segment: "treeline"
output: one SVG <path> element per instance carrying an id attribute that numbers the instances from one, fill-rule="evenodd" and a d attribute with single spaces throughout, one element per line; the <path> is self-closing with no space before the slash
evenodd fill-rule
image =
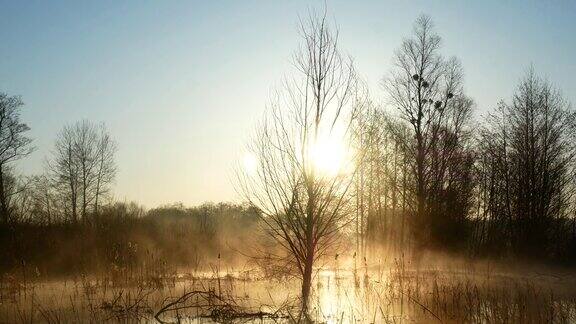
<path id="1" fill-rule="evenodd" d="M 24 273 L 29 272 L 41 274 L 75 274 L 99 271 L 129 271 L 147 266 L 176 267 L 181 266 L 194 267 L 205 261 L 221 257 L 232 263 L 239 255 L 234 255 L 231 248 L 249 242 L 258 223 L 258 210 L 248 206 L 229 204 L 206 204 L 188 209 L 180 204 L 160 207 L 147 211 L 135 203 L 115 202 L 110 192 L 117 170 L 115 161 L 116 143 L 104 125 L 83 120 L 63 127 L 58 134 L 52 150 L 45 160 L 44 171 L 41 175 L 26 176 L 16 174 L 14 166 L 17 161 L 28 156 L 34 150 L 32 139 L 26 135 L 30 128 L 19 118 L 23 103 L 20 97 L 0 93 L 0 247 L 0 273 Z"/>
<path id="2" fill-rule="evenodd" d="M 383 87 L 391 103 L 386 107 L 368 106 L 354 122 L 353 143 L 361 153 L 361 162 L 354 180 L 357 244 L 361 250 L 374 243 L 383 243 L 392 251 L 402 252 L 411 248 L 415 251 L 433 248 L 464 252 L 471 255 L 514 257 L 573 263 L 576 259 L 575 182 L 576 144 L 576 114 L 560 91 L 531 68 L 517 86 L 512 98 L 503 101 L 481 118 L 473 118 L 474 101 L 464 93 L 462 66 L 457 59 L 444 57 L 441 53 L 440 38 L 433 30 L 430 18 L 421 16 L 416 22 L 413 36 L 404 40 L 395 55 L 394 68 L 383 80 Z"/>
<path id="3" fill-rule="evenodd" d="M 0 239 L 3 247 L 1 268 L 5 271 L 26 263 L 61 271 L 114 264 L 124 268 L 144 261 L 145 251 L 177 265 L 194 264 L 200 255 L 226 253 L 224 240 L 246 243 L 260 223 L 266 224 L 268 237 L 276 240 L 296 262 L 309 285 L 314 262 L 329 252 L 343 234 L 352 232 L 357 251 L 366 256 L 372 247 L 383 246 L 398 254 L 432 249 L 449 250 L 471 256 L 532 258 L 554 262 L 573 263 L 576 258 L 576 167 L 576 114 L 560 91 L 531 68 L 520 81 L 512 97 L 503 101 L 480 118 L 474 116 L 475 102 L 465 93 L 463 69 L 458 59 L 445 57 L 429 16 L 417 19 L 412 37 L 406 38 L 396 52 L 392 69 L 381 81 L 388 103 L 382 107 L 371 102 L 351 62 L 336 47 L 337 34 L 331 34 L 323 19 L 310 21 L 303 29 L 306 47 L 294 59 L 304 81 L 286 84 L 285 99 L 271 106 L 272 117 L 265 122 L 251 148 L 257 160 L 257 172 L 240 177 L 240 188 L 255 207 L 221 204 L 187 208 L 177 204 L 147 211 L 136 205 L 114 202 L 110 191 L 117 171 L 115 160 L 116 144 L 104 125 L 83 121 L 63 127 L 46 162 L 44 174 L 26 177 L 14 174 L 14 163 L 33 152 L 32 141 L 27 135 L 28 126 L 20 120 L 21 98 L 0 93 Z M 320 134 L 339 123 L 348 125 L 356 163 L 353 173 L 333 176 L 317 171 L 309 151 L 297 149 L 316 143 Z"/>
<path id="4" fill-rule="evenodd" d="M 20 97 L 0 93 L 0 219 L 3 226 L 18 223 L 50 224 L 60 222 L 91 222 L 99 215 L 99 208 L 109 197 L 110 187 L 116 175 L 116 167 L 114 157 L 116 150 L 116 144 L 103 124 L 98 125 L 88 121 L 82 121 L 66 126 L 59 132 L 51 154 L 47 157 L 43 174 L 32 176 L 19 176 L 14 173 L 14 163 L 33 152 L 32 139 L 27 136 L 29 128 L 20 118 L 20 113 L 23 103 Z"/>
<path id="5" fill-rule="evenodd" d="M 223 203 L 217 204 L 204 204 L 197 207 L 187 208 L 180 204 L 168 205 L 146 211 L 138 204 L 117 202 L 101 206 L 97 219 L 89 223 L 82 222 L 64 221 L 48 223 L 14 223 L 9 226 L 0 227 L 0 273 L 10 273 L 14 275 L 42 276 L 69 275 L 106 273 L 118 276 L 152 269 L 164 273 L 175 270 L 179 267 L 196 270 L 205 270 L 208 265 L 219 260 L 228 264 L 243 260 L 238 251 L 248 246 L 253 240 L 259 227 L 259 212 L 250 206 Z"/>

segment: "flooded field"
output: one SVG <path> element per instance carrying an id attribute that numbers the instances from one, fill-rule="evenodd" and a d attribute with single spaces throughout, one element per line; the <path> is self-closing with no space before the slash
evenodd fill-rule
<path id="1" fill-rule="evenodd" d="M 376 267 L 368 270 L 354 271 L 339 269 L 317 270 L 308 320 L 300 314 L 299 281 L 295 278 L 265 278 L 256 271 L 215 271 L 190 273 L 184 272 L 162 277 L 134 277 L 130 278 L 86 277 L 54 281 L 33 280 L 25 281 L 7 277 L 2 282 L 0 298 L 0 323 L 85 323 L 89 322 L 198 323 L 231 322 L 278 323 L 303 322 L 309 320 L 319 323 L 420 323 L 436 322 L 449 323 L 473 322 L 576 323 L 576 276 L 538 273 L 520 276 L 512 273 L 466 270 L 462 271 L 432 269 L 410 270 L 399 267 Z"/>

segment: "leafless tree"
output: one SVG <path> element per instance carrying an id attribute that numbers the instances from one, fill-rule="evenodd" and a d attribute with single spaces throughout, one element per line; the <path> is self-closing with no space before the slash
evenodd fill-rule
<path id="1" fill-rule="evenodd" d="M 58 219 L 58 210 L 60 209 L 58 204 L 56 192 L 55 193 L 56 188 L 48 176 L 43 174 L 41 175 L 32 177 L 29 188 L 31 199 L 31 212 L 34 216 L 36 222 L 42 224 L 50 224 L 55 223 Z"/>
<path id="2" fill-rule="evenodd" d="M 94 213 L 97 217 L 99 210 L 98 209 L 102 196 L 106 195 L 110 190 L 109 186 L 114 179 L 116 172 L 116 166 L 114 156 L 117 148 L 115 142 L 107 131 L 103 124 L 99 126 L 99 136 L 97 144 L 96 157 L 96 181 L 95 186 Z"/>
<path id="3" fill-rule="evenodd" d="M 103 125 L 97 126 L 87 121 L 82 121 L 72 125 L 64 127 L 57 139 L 53 156 L 49 163 L 55 183 L 66 202 L 64 212 L 69 215 L 73 222 L 77 222 L 81 216 L 84 221 L 88 221 L 89 206 L 93 206 L 94 216 L 97 216 L 99 201 L 103 194 L 107 192 L 108 186 L 114 178 L 116 170 L 114 160 L 114 155 L 116 148 L 115 144 Z"/>
<path id="4" fill-rule="evenodd" d="M 410 175 L 408 158 L 411 158 L 403 148 L 410 139 L 409 130 L 405 123 L 399 122 L 380 107 L 368 104 L 367 109 L 363 109 L 352 125 L 352 140 L 355 150 L 360 152 L 354 182 L 354 193 L 356 209 L 356 228 L 357 256 L 366 256 L 369 247 L 380 246 L 389 248 L 385 253 L 396 252 L 404 253 L 404 246 L 407 230 L 406 217 L 408 207 L 413 205 L 407 192 Z"/>
<path id="5" fill-rule="evenodd" d="M 513 252 L 524 255 L 538 255 L 543 256 L 551 254 L 558 238 L 555 228 L 559 220 L 570 218 L 574 201 L 576 154 L 576 114 L 558 90 L 554 89 L 550 83 L 539 78 L 531 68 L 520 84 L 510 104 L 503 101 L 498 108 L 490 114 L 481 132 L 479 150 L 484 158 L 479 165 L 479 177 L 484 180 L 480 183 L 483 226 L 480 232 L 483 245 L 492 247 L 497 246 L 510 248 Z"/>
<path id="6" fill-rule="evenodd" d="M 450 170 L 450 161 L 458 155 L 464 158 L 462 150 L 465 148 L 466 126 L 471 116 L 472 100 L 465 96 L 462 85 L 463 76 L 460 64 L 456 58 L 446 59 L 440 54 L 441 38 L 434 32 L 431 18 L 422 15 L 415 21 L 413 38 L 404 39 L 395 56 L 394 67 L 389 76 L 382 81 L 389 97 L 391 105 L 397 109 L 399 118 L 409 124 L 413 137 L 404 140 L 403 147 L 412 157 L 410 161 L 414 183 L 411 192 L 415 198 L 415 206 L 411 209 L 415 215 L 415 228 L 420 239 L 428 240 L 432 234 L 432 214 L 438 206 L 433 201 L 446 194 L 445 185 L 453 182 L 448 177 L 453 174 Z"/>
<path id="7" fill-rule="evenodd" d="M 238 171 L 239 189 L 252 204 L 260 209 L 269 232 L 284 250 L 302 279 L 303 310 L 307 308 L 315 262 L 325 255 L 337 241 L 340 228 L 349 222 L 350 212 L 348 206 L 351 176 L 342 172 L 335 174 L 324 172 L 315 165 L 314 148 L 322 137 L 336 138 L 346 136 L 350 121 L 364 96 L 358 96 L 359 85 L 351 60 L 341 54 L 337 46 L 339 34 L 331 29 L 325 15 L 320 17 L 312 15 L 300 23 L 304 45 L 293 57 L 293 63 L 296 69 L 294 77 L 286 79 L 281 90 L 274 96 L 263 121 L 257 128 L 253 141 L 249 144 L 248 149 L 257 161 L 255 169 Z"/>
<path id="8" fill-rule="evenodd" d="M 9 170 L 11 163 L 28 155 L 34 150 L 31 144 L 32 140 L 24 134 L 30 129 L 27 125 L 20 120 L 20 109 L 23 105 L 22 99 L 16 96 L 9 96 L 0 92 L 0 212 L 3 223 L 8 223 L 10 219 L 10 215 L 9 196 L 15 193 L 8 190 L 9 182 L 14 181 L 9 178 L 14 177 Z"/>
<path id="9" fill-rule="evenodd" d="M 52 159 L 48 162 L 50 166 L 53 178 L 55 183 L 58 188 L 63 201 L 65 201 L 64 210 L 64 214 L 69 215 L 73 223 L 78 222 L 78 203 L 80 180 L 80 172 L 79 167 L 76 162 L 75 145 L 75 136 L 72 126 L 66 126 L 59 134 L 55 146 Z"/>

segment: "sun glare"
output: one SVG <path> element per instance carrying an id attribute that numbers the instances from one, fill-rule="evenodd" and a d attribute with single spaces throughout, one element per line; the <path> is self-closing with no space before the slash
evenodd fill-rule
<path id="1" fill-rule="evenodd" d="M 344 138 L 344 136 L 339 136 L 339 133 L 332 132 L 330 135 L 320 135 L 314 143 L 309 143 L 305 156 L 299 156 L 302 152 L 298 147 L 294 151 L 296 159 L 301 162 L 306 161 L 307 167 L 311 168 L 320 176 L 332 177 L 346 173 L 350 170 L 352 159 Z M 254 176 L 258 171 L 260 161 L 258 156 L 251 152 L 244 152 L 239 161 L 241 166 L 246 174 Z"/>
<path id="2" fill-rule="evenodd" d="M 246 172 L 250 174 L 252 174 L 256 173 L 258 165 L 258 160 L 256 156 L 254 154 L 250 153 L 246 153 L 243 158 L 242 161 L 243 166 Z"/>
<path id="3" fill-rule="evenodd" d="M 347 151 L 345 146 L 343 140 L 335 136 L 326 136 L 318 139 L 315 144 L 310 147 L 310 156 L 314 169 L 321 173 L 328 176 L 334 176 L 343 173 L 347 155 Z"/>

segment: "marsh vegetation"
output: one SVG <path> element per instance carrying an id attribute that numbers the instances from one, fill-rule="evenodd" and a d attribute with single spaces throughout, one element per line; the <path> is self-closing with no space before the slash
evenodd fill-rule
<path id="1" fill-rule="evenodd" d="M 33 151 L 29 128 L 20 118 L 21 98 L 0 93 L 0 323 L 154 322 L 167 323 L 253 322 L 378 323 L 430 322 L 561 323 L 576 322 L 576 113 L 560 91 L 530 67 L 520 80 L 511 99 L 503 100 L 481 117 L 474 115 L 475 101 L 465 92 L 463 67 L 458 58 L 445 56 L 430 16 L 417 17 L 411 35 L 403 39 L 394 56 L 392 67 L 382 78 L 381 86 L 387 103 L 377 104 L 353 62 L 340 48 L 339 32 L 325 12 L 313 12 L 298 21 L 301 46 L 292 54 L 292 68 L 270 98 L 265 114 L 253 131 L 233 180 L 244 202 L 211 204 L 189 207 L 177 203 L 147 210 L 138 204 L 116 201 L 112 194 L 115 176 L 117 144 L 105 125 L 84 120 L 62 127 L 41 175 L 19 176 L 13 166 Z"/>
<path id="2" fill-rule="evenodd" d="M 477 322 L 568 323 L 576 320 L 576 278 L 570 271 L 502 267 L 494 264 L 475 262 L 443 262 L 442 266 L 419 267 L 400 260 L 353 268 L 351 256 L 347 256 L 348 262 L 342 264 L 335 262 L 325 269 L 316 269 L 308 307 L 307 320 L 323 323 L 350 323 L 354 322 L 377 323 L 428 322 L 452 323 Z M 63 323 L 101 322 L 222 323 L 288 323 L 304 321 L 301 309 L 300 282 L 293 277 L 266 276 L 264 271 L 258 268 L 226 266 L 216 263 L 198 267 L 193 273 L 164 268 L 150 269 L 119 277 L 113 274 L 80 275 L 58 280 L 47 280 L 39 276 L 21 277 L 7 277 L 3 279 L 0 309 L 5 323 L 28 323 L 32 322 Z"/>

